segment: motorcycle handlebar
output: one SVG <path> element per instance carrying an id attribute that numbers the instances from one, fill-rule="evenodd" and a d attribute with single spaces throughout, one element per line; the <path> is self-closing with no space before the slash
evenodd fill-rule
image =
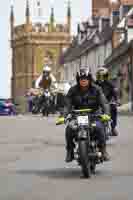
<path id="1" fill-rule="evenodd" d="M 93 111 L 94 110 L 87 108 L 89 109 L 80 109 L 72 110 L 71 113 L 83 113 L 88 112 L 89 113 Z"/>

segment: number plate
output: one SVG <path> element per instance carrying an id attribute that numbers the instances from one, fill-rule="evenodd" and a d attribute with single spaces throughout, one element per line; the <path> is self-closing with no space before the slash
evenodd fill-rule
<path id="1" fill-rule="evenodd" d="M 81 125 L 88 125 L 89 120 L 88 122 L 88 116 L 78 116 L 77 120 L 78 118 L 78 124 Z"/>

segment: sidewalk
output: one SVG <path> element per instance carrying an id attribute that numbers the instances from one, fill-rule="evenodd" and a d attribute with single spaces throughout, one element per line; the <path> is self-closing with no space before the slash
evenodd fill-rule
<path id="1" fill-rule="evenodd" d="M 131 112 L 131 102 L 129 102 L 129 103 L 121 105 L 122 106 L 118 107 L 118 113 L 121 115 L 125 115 L 132 116 L 133 114 L 133 112 Z"/>

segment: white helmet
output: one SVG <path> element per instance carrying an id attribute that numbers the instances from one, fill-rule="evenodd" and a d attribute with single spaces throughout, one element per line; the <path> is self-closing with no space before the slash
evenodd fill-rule
<path id="1" fill-rule="evenodd" d="M 108 69 L 104 67 L 99 67 L 99 70 L 98 68 L 97 73 L 103 74 L 104 75 L 108 73 Z"/>
<path id="2" fill-rule="evenodd" d="M 103 80 L 108 79 L 109 73 L 108 69 L 104 67 L 99 67 L 96 73 L 97 80 Z"/>
<path id="3" fill-rule="evenodd" d="M 43 68 L 43 72 L 51 72 L 51 68 L 47 65 L 48 66 L 44 66 Z"/>

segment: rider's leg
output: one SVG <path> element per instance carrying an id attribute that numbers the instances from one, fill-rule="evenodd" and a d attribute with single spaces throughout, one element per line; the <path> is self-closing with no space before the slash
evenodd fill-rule
<path id="1" fill-rule="evenodd" d="M 111 106 L 111 114 L 112 124 L 111 122 L 112 130 L 112 134 L 113 136 L 117 136 L 118 135 L 118 131 L 116 130 L 117 122 L 118 113 L 117 112 L 117 107 L 115 106 Z"/>
<path id="2" fill-rule="evenodd" d="M 103 156 L 103 158 L 106 162 L 107 161 L 109 160 L 109 156 L 106 149 L 106 135 L 104 127 L 104 124 L 102 122 L 98 121 L 96 123 L 96 136 L 99 143 L 99 148 Z"/>
<path id="3" fill-rule="evenodd" d="M 74 144 L 73 140 L 74 138 L 74 134 L 73 130 L 69 127 L 69 124 L 66 128 L 65 132 L 66 146 L 66 152 L 67 150 L 66 159 L 65 158 L 66 162 L 71 162 L 74 158 Z"/>

